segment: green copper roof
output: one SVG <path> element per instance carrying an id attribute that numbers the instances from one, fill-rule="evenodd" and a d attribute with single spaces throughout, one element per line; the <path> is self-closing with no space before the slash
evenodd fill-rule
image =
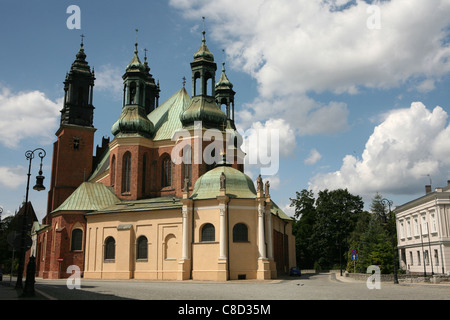
<path id="1" fill-rule="evenodd" d="M 99 210 L 106 207 L 110 206 L 118 202 L 119 200 L 114 194 L 112 190 L 104 185 L 100 183 L 84 182 L 56 209 L 51 213 L 55 213 L 61 211 L 92 211 Z"/>
<path id="2" fill-rule="evenodd" d="M 271 213 L 279 217 L 284 220 L 294 220 L 290 217 L 272 200 Z"/>
<path id="3" fill-rule="evenodd" d="M 214 56 L 209 50 L 206 44 L 205 33 L 205 31 L 203 31 L 203 36 L 202 43 L 200 47 L 197 52 L 193 56 L 195 60 L 204 59 L 210 61 L 214 61 Z"/>
<path id="4" fill-rule="evenodd" d="M 196 96 L 191 99 L 191 104 L 187 110 L 182 114 L 180 119 L 184 126 L 188 126 L 193 125 L 195 121 L 202 121 L 204 127 L 218 127 L 226 122 L 227 118 L 226 115 L 217 105 L 214 97 L 202 96 Z"/>
<path id="5" fill-rule="evenodd" d="M 154 130 L 155 134 L 153 140 L 162 140 L 171 139 L 175 131 L 183 128 L 183 126 L 180 119 L 180 115 L 189 107 L 191 100 L 184 87 L 177 92 L 171 96 L 168 100 L 161 105 L 155 109 L 148 115 L 148 119 L 154 124 Z"/>
<path id="6" fill-rule="evenodd" d="M 220 88 L 227 89 L 231 89 L 233 88 L 233 84 L 230 81 L 226 75 L 225 70 L 225 63 L 223 63 L 221 76 L 220 77 L 219 81 L 215 84 L 215 88 L 217 89 Z"/>
<path id="7" fill-rule="evenodd" d="M 136 42 L 135 47 L 134 56 L 126 68 L 126 71 L 129 71 L 133 69 L 137 69 L 140 71 L 142 71 L 146 69 L 145 67 L 141 62 L 138 56 L 138 51 L 137 47 L 138 45 Z"/>
<path id="8" fill-rule="evenodd" d="M 256 198 L 256 192 L 254 184 L 250 177 L 249 177 L 240 171 L 225 165 L 220 165 L 215 168 L 202 175 L 195 183 L 191 198 L 196 200 L 201 199 L 210 199 L 215 198 L 220 195 L 220 177 L 223 171 L 226 178 L 226 195 L 232 198 Z"/>
<path id="9" fill-rule="evenodd" d="M 126 105 L 122 110 L 121 116 L 119 118 L 113 125 L 111 130 L 114 136 L 120 133 L 125 134 L 138 134 L 149 137 L 151 136 L 154 128 L 153 123 L 146 117 L 145 112 L 141 106 L 137 105 Z"/>
<path id="10" fill-rule="evenodd" d="M 128 212 L 133 213 L 133 212 L 150 211 L 164 210 L 175 209 L 181 209 L 182 204 L 179 198 L 171 197 L 160 197 L 156 198 L 144 199 L 139 200 L 127 201 L 121 201 L 97 211 L 91 212 L 86 215 L 92 215 L 112 213 Z"/>

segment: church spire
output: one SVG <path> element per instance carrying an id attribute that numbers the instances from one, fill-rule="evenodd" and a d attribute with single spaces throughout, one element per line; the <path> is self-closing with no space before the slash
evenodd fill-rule
<path id="1" fill-rule="evenodd" d="M 181 117 L 181 120 L 184 126 L 191 126 L 196 121 L 202 121 L 203 125 L 207 127 L 218 127 L 226 121 L 226 116 L 215 103 L 215 73 L 217 69 L 217 65 L 214 61 L 214 56 L 209 50 L 206 44 L 205 30 L 202 31 L 202 43 L 199 49 L 194 55 L 194 61 L 191 62 L 192 78 L 192 101 L 190 107 L 184 111 Z M 200 88 L 197 87 L 197 81 L 200 81 Z M 208 90 L 208 84 L 210 84 L 210 90 Z"/>
<path id="2" fill-rule="evenodd" d="M 219 106 L 225 105 L 226 109 L 227 120 L 231 120 L 233 126 L 234 124 L 234 99 L 235 93 L 233 90 L 233 85 L 228 78 L 226 74 L 225 65 L 225 57 L 222 66 L 222 72 L 219 81 L 215 85 L 215 95 L 216 101 Z M 225 55 L 224 51 L 223 49 L 224 57 Z"/>
<path id="3" fill-rule="evenodd" d="M 64 91 L 65 91 L 63 108 L 61 111 L 61 125 L 68 124 L 92 127 L 93 125 L 93 90 L 95 78 L 94 74 L 86 60 L 86 55 L 84 51 L 84 43 L 83 41 L 84 35 L 81 35 L 81 41 L 80 48 L 72 65 L 70 70 L 66 75 L 64 83 Z"/>
<path id="4" fill-rule="evenodd" d="M 143 136 L 149 137 L 152 135 L 154 127 L 152 123 L 147 117 L 149 105 L 148 101 L 152 96 L 159 95 L 158 89 L 155 84 L 154 80 L 149 73 L 150 69 L 148 66 L 146 56 L 144 65 L 139 58 L 138 53 L 137 33 L 139 29 L 136 29 L 136 38 L 134 56 L 126 68 L 125 74 L 123 75 L 124 85 L 123 103 L 122 114 L 112 127 L 112 132 L 115 136 L 119 134 L 132 134 L 137 133 Z"/>

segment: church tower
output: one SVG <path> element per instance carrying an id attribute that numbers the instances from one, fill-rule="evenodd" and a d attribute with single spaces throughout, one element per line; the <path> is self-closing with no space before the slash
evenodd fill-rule
<path id="1" fill-rule="evenodd" d="M 110 143 L 110 185 L 114 187 L 115 193 L 119 198 L 126 200 L 134 200 L 146 197 L 150 190 L 144 188 L 147 174 L 149 160 L 152 155 L 151 142 L 154 132 L 154 125 L 147 117 L 148 113 L 157 106 L 159 94 L 159 86 L 155 84 L 153 77 L 149 73 L 150 69 L 145 58 L 144 65 L 140 60 L 138 54 L 138 44 L 136 43 L 133 58 L 126 68 L 125 74 L 122 76 L 124 82 L 122 111 L 120 117 L 113 125 L 111 129 L 115 139 Z"/>
<path id="2" fill-rule="evenodd" d="M 64 202 L 77 187 L 88 178 L 92 170 L 94 135 L 96 130 L 93 126 L 93 113 L 94 109 L 93 102 L 94 72 L 87 63 L 82 41 L 78 52 L 69 72 L 66 76 L 64 83 L 64 101 L 61 116 L 60 127 L 56 133 L 57 139 L 53 148 L 52 170 L 48 203 L 48 214 Z"/>
<path id="3" fill-rule="evenodd" d="M 221 129 L 226 122 L 226 116 L 217 105 L 215 99 L 215 73 L 217 69 L 217 65 L 214 61 L 214 56 L 209 50 L 206 44 L 205 31 L 203 31 L 202 43 L 199 49 L 194 55 L 194 61 L 191 62 L 192 78 L 192 101 L 190 107 L 181 115 L 181 121 L 185 127 L 192 127 L 196 121 L 202 121 L 202 128 L 212 128 Z"/>
<path id="4" fill-rule="evenodd" d="M 225 105 L 225 109 L 228 123 L 229 121 L 234 130 L 235 129 L 234 120 L 234 99 L 235 93 L 233 89 L 233 85 L 228 78 L 225 71 L 225 61 L 222 64 L 222 72 L 219 81 L 215 85 L 215 95 L 216 101 L 219 106 Z"/>

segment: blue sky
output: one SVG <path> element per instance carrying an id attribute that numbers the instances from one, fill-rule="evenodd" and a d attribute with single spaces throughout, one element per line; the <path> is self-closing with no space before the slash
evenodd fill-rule
<path id="1" fill-rule="evenodd" d="M 279 170 L 273 175 L 262 177 L 270 180 L 273 199 L 289 212 L 289 198 L 306 187 L 315 190 L 344 188 L 363 197 L 367 206 L 377 191 L 399 205 L 423 194 L 425 185 L 431 181 L 433 187 L 445 186 L 450 178 L 450 130 L 448 120 L 450 104 L 450 2 L 442 0 L 392 0 L 388 1 L 308 0 L 211 0 L 59 1 L 3 0 L 0 5 L 0 28 L 2 35 L 0 62 L 0 203 L 4 216 L 14 213 L 25 198 L 27 163 L 25 151 L 41 147 L 47 151 L 43 168 L 47 190 L 42 192 L 30 191 L 30 198 L 40 219 L 45 215 L 47 192 L 49 188 L 52 148 L 62 106 L 63 82 L 79 48 L 81 34 L 85 35 L 84 46 L 90 66 L 95 68 L 97 81 L 94 90 L 96 144 L 100 144 L 102 136 L 112 136 L 110 128 L 121 112 L 121 76 L 132 57 L 138 28 L 139 54 L 142 60 L 147 47 L 149 65 L 154 78 L 161 82 L 161 103 L 182 87 L 182 77 L 188 78 L 186 89 L 190 94 L 190 63 L 201 42 L 202 16 L 206 17 L 207 45 L 214 55 L 219 71 L 225 53 L 227 74 L 236 92 L 236 122 L 243 132 L 251 128 L 277 130 L 280 137 Z M 65 12 L 70 5 L 78 5 L 81 11 L 81 29 L 68 29 L 66 23 L 71 14 Z M 249 165 L 245 172 L 255 179 L 259 172 L 259 165 Z M 39 169 L 39 161 L 35 158 L 32 169 L 31 186 Z"/>

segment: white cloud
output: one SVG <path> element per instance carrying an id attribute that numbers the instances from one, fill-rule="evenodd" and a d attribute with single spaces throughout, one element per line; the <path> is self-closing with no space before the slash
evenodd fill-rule
<path id="1" fill-rule="evenodd" d="M 96 89 L 100 91 L 107 91 L 112 92 L 115 98 L 120 98 L 123 93 L 123 83 L 122 78 L 123 70 L 118 67 L 113 66 L 109 65 L 103 65 L 99 67 L 99 68 L 95 70 L 95 75 L 96 79 L 95 84 Z"/>
<path id="2" fill-rule="evenodd" d="M 326 90 L 338 92 L 353 92 L 358 86 L 375 87 L 390 87 L 399 85 L 408 79 L 421 75 L 431 79 L 442 76 L 450 71 L 450 48 L 444 41 L 450 32 L 447 28 L 450 23 L 450 3 L 445 0 L 399 0 L 383 1 L 378 3 L 381 21 L 381 29 L 373 30 L 367 27 L 367 22 L 371 15 L 367 10 L 371 4 L 360 0 L 353 5 L 346 5 L 351 1 L 339 0 L 330 1 L 256 0 L 241 1 L 219 0 L 215 1 L 199 0 L 190 1 L 170 0 L 171 5 L 180 8 L 186 17 L 197 19 L 206 15 L 208 27 L 213 37 L 223 43 L 227 53 L 235 65 L 255 77 L 259 84 L 261 93 L 265 98 L 313 90 L 319 92 Z M 338 5 L 343 10 L 335 10 Z"/>
<path id="3" fill-rule="evenodd" d="M 322 157 L 322 156 L 316 149 L 312 149 L 309 154 L 307 158 L 304 161 L 304 163 L 308 165 L 312 165 L 318 162 Z"/>
<path id="4" fill-rule="evenodd" d="M 271 176 L 278 173 L 280 156 L 285 157 L 290 157 L 294 155 L 296 141 L 294 131 L 286 121 L 282 119 L 269 119 L 263 123 L 255 121 L 249 129 L 244 130 L 238 124 L 238 130 L 242 137 L 243 141 L 241 149 L 246 153 L 245 165 L 251 172 L 256 168 L 260 169 L 261 174 Z"/>
<path id="5" fill-rule="evenodd" d="M 19 186 L 23 184 L 26 178 L 26 169 L 22 166 L 18 166 L 14 168 L 4 167 L 5 166 L 0 166 L 0 184 L 10 189 L 15 189 Z"/>
<path id="6" fill-rule="evenodd" d="M 186 17 L 198 21 L 199 17 L 206 16 L 208 34 L 226 50 L 228 63 L 234 68 L 246 72 L 257 81 L 260 97 L 246 106 L 239 116 L 250 121 L 261 121 L 276 117 L 285 119 L 293 128 L 298 128 L 296 134 L 316 134 L 341 132 L 347 129 L 347 105 L 335 101 L 326 106 L 317 103 L 307 96 L 312 92 L 325 92 L 357 94 L 366 88 L 390 89 L 412 81 L 412 87 L 421 92 L 433 91 L 435 82 L 450 72 L 450 47 L 448 41 L 450 33 L 450 2 L 446 0 L 396 0 L 375 2 L 379 11 L 380 29 L 368 28 L 368 21 L 372 19 L 375 11 L 367 9 L 372 5 L 365 1 L 335 0 L 312 1 L 304 0 L 189 0 L 171 0 L 170 4 L 181 12 Z"/>
<path id="7" fill-rule="evenodd" d="M 325 189 L 348 188 L 350 192 L 356 193 L 362 196 L 372 196 L 377 192 L 387 192 L 395 194 L 413 194 L 419 192 L 424 184 L 424 176 L 428 174 L 432 177 L 447 177 L 450 172 L 450 148 L 448 143 L 450 136 L 450 128 L 447 122 L 447 113 L 440 107 L 435 107 L 431 112 L 420 102 L 411 103 L 410 108 L 393 110 L 388 114 L 383 122 L 376 127 L 366 144 L 360 160 L 350 154 L 344 157 L 341 168 L 334 172 L 318 174 L 310 180 L 310 188 L 316 191 Z"/>
<path id="8" fill-rule="evenodd" d="M 277 118 L 283 119 L 295 135 L 332 134 L 345 131 L 349 126 L 347 122 L 348 114 L 348 109 L 346 104 L 332 101 L 325 105 L 317 102 L 305 95 L 298 94 L 275 99 L 263 99 L 257 98 L 251 103 L 244 105 L 244 109 L 237 112 L 237 116 L 244 127 L 249 126 L 256 121 L 264 121 L 264 119 Z"/>
<path id="9" fill-rule="evenodd" d="M 0 143 L 9 148 L 16 148 L 19 142 L 24 139 L 30 137 L 41 140 L 41 143 L 50 143 L 54 138 L 54 133 L 58 124 L 59 111 L 62 107 L 62 101 L 54 102 L 47 98 L 43 92 L 35 91 L 12 93 L 8 88 L 0 88 L 0 114 L 3 114 L 0 118 Z"/>

